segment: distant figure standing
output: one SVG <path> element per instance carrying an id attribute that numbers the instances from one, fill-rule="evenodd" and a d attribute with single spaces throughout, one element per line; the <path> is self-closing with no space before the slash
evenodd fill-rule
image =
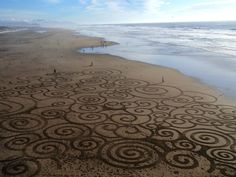
<path id="1" fill-rule="evenodd" d="M 101 46 L 104 47 L 105 47 L 105 41 L 101 41 Z"/>
<path id="2" fill-rule="evenodd" d="M 166 82 L 164 81 L 164 77 L 162 75 L 162 83 Z"/>
<path id="3" fill-rule="evenodd" d="M 54 74 L 58 73 L 57 72 L 55 68 L 54 69 Z"/>
<path id="4" fill-rule="evenodd" d="M 91 62 L 89 66 L 90 67 L 94 66 L 93 65 L 93 62 Z"/>

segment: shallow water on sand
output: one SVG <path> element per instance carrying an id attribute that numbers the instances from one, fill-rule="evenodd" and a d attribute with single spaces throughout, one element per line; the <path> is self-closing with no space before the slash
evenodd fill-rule
<path id="1" fill-rule="evenodd" d="M 110 54 L 115 55 L 134 60 L 148 63 L 158 65 L 164 66 L 177 69 L 183 73 L 189 76 L 199 79 L 206 84 L 215 87 L 228 97 L 233 97 L 231 98 L 236 99 L 236 65 L 235 58 L 230 57 L 226 57 L 222 58 L 222 57 L 203 56 L 199 57 L 187 56 L 160 55 L 152 55 L 144 54 L 146 55 L 124 52 L 120 52 L 112 49 L 116 47 L 100 48 L 86 48 L 81 52 L 89 53 L 106 54 Z"/>
<path id="2" fill-rule="evenodd" d="M 176 69 L 189 76 L 194 77 L 209 85 L 214 87 L 221 91 L 223 94 L 236 100 L 236 31 L 234 30 L 234 26 L 236 30 L 236 23 L 207 23 L 165 24 L 158 24 L 116 25 L 85 26 L 79 28 L 79 34 L 84 34 L 92 36 L 102 37 L 111 41 L 117 42 L 120 44 L 115 46 L 82 49 L 82 52 L 89 53 L 103 53 L 120 56 L 129 59 L 168 67 Z"/>

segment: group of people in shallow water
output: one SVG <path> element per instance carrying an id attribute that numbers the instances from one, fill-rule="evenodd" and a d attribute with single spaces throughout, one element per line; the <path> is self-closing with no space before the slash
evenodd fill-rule
<path id="1" fill-rule="evenodd" d="M 105 47 L 107 47 L 107 41 L 102 41 L 104 40 L 100 41 L 100 46 Z M 94 48 L 94 46 L 91 46 L 92 51 Z"/>
<path id="2" fill-rule="evenodd" d="M 102 41 L 104 40 L 100 41 L 101 46 L 106 47 L 107 45 L 107 41 Z"/>
<path id="3" fill-rule="evenodd" d="M 100 41 L 100 46 L 105 47 L 107 47 L 107 41 L 102 41 L 104 40 Z M 94 46 L 91 46 L 92 51 L 94 48 Z"/>
<path id="4" fill-rule="evenodd" d="M 104 40 L 100 41 L 100 46 L 103 47 L 107 47 L 107 41 L 102 41 Z M 92 51 L 94 48 L 94 46 L 91 46 Z M 85 51 L 83 48 L 82 50 L 83 54 Z"/>

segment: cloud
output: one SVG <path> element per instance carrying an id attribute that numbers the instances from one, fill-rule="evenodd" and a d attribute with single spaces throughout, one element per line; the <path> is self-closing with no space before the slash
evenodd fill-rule
<path id="1" fill-rule="evenodd" d="M 232 20 L 236 20 L 236 13 L 234 12 L 236 7 L 236 0 L 207 0 L 191 1 L 185 0 L 178 4 L 175 0 L 73 0 L 69 1 L 63 0 L 34 0 L 38 3 L 46 3 L 55 5 L 55 8 L 49 10 L 48 6 L 43 5 L 44 10 L 38 12 L 30 9 L 15 9 L 10 8 L 9 10 L 0 8 L 0 18 L 29 19 L 33 19 L 38 18 L 54 20 L 55 19 L 59 19 L 63 21 L 72 21 L 76 23 L 129 23 L 160 22 L 183 21 L 199 21 Z"/>
<path id="2" fill-rule="evenodd" d="M 99 11 L 103 10 L 110 11 L 120 11 L 124 9 L 125 5 L 126 2 L 127 4 L 127 1 L 125 0 L 91 0 L 91 2 L 87 5 L 86 9 L 90 11 Z"/>
<path id="3" fill-rule="evenodd" d="M 129 0 L 92 0 L 89 2 L 85 0 L 80 0 L 81 4 L 85 4 L 86 1 L 87 3 L 86 11 L 87 10 L 94 13 L 99 12 L 106 12 L 121 13 L 119 14 L 123 13 L 128 14 L 129 11 L 131 13 L 136 12 L 138 16 L 139 15 L 151 14 L 155 14 L 159 12 L 162 5 L 166 4 L 169 1 L 165 0 L 137 0 L 133 1 Z"/>
<path id="4" fill-rule="evenodd" d="M 220 8 L 222 8 L 227 5 L 236 5 L 236 0 L 223 0 L 225 1 L 219 0 L 205 0 L 203 1 L 198 3 L 194 3 L 190 5 L 186 6 L 181 9 L 178 9 L 183 11 L 190 10 L 199 10 L 210 9 L 214 9 L 215 7 Z"/>
<path id="5" fill-rule="evenodd" d="M 145 12 L 150 14 L 154 14 L 158 13 L 162 5 L 166 4 L 167 1 L 165 0 L 145 0 L 143 2 L 144 4 L 144 8 Z"/>
<path id="6" fill-rule="evenodd" d="M 172 18 L 170 21 L 219 21 L 232 20 L 236 20 L 236 15 L 235 10 L 236 4 L 236 0 L 223 0 L 225 1 L 219 0 L 203 0 L 200 2 L 195 2 L 188 5 L 183 5 L 182 7 L 174 8 L 168 11 L 167 14 L 171 14 Z"/>

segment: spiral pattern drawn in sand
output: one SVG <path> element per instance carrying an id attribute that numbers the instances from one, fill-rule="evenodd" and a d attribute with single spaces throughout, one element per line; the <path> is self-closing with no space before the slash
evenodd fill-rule
<path id="1" fill-rule="evenodd" d="M 0 143 L 2 154 L 0 158 L 0 176 L 21 176 L 28 177 L 41 175 L 45 160 L 50 164 L 56 164 L 61 168 L 66 157 L 70 156 L 70 163 L 80 160 L 95 159 L 115 168 L 133 170 L 153 168 L 163 164 L 170 168 L 182 171 L 202 168 L 202 161 L 206 161 L 211 164 L 208 170 L 213 174 L 219 172 L 221 176 L 234 176 L 236 169 L 236 133 L 236 107 L 216 104 L 217 98 L 209 94 L 187 91 L 183 91 L 178 88 L 160 82 L 156 84 L 137 79 L 127 78 L 120 70 L 106 69 L 89 69 L 79 72 L 63 73 L 55 73 L 42 76 L 37 76 L 18 78 L 11 82 L 15 85 L 5 85 L 0 87 Z"/>

